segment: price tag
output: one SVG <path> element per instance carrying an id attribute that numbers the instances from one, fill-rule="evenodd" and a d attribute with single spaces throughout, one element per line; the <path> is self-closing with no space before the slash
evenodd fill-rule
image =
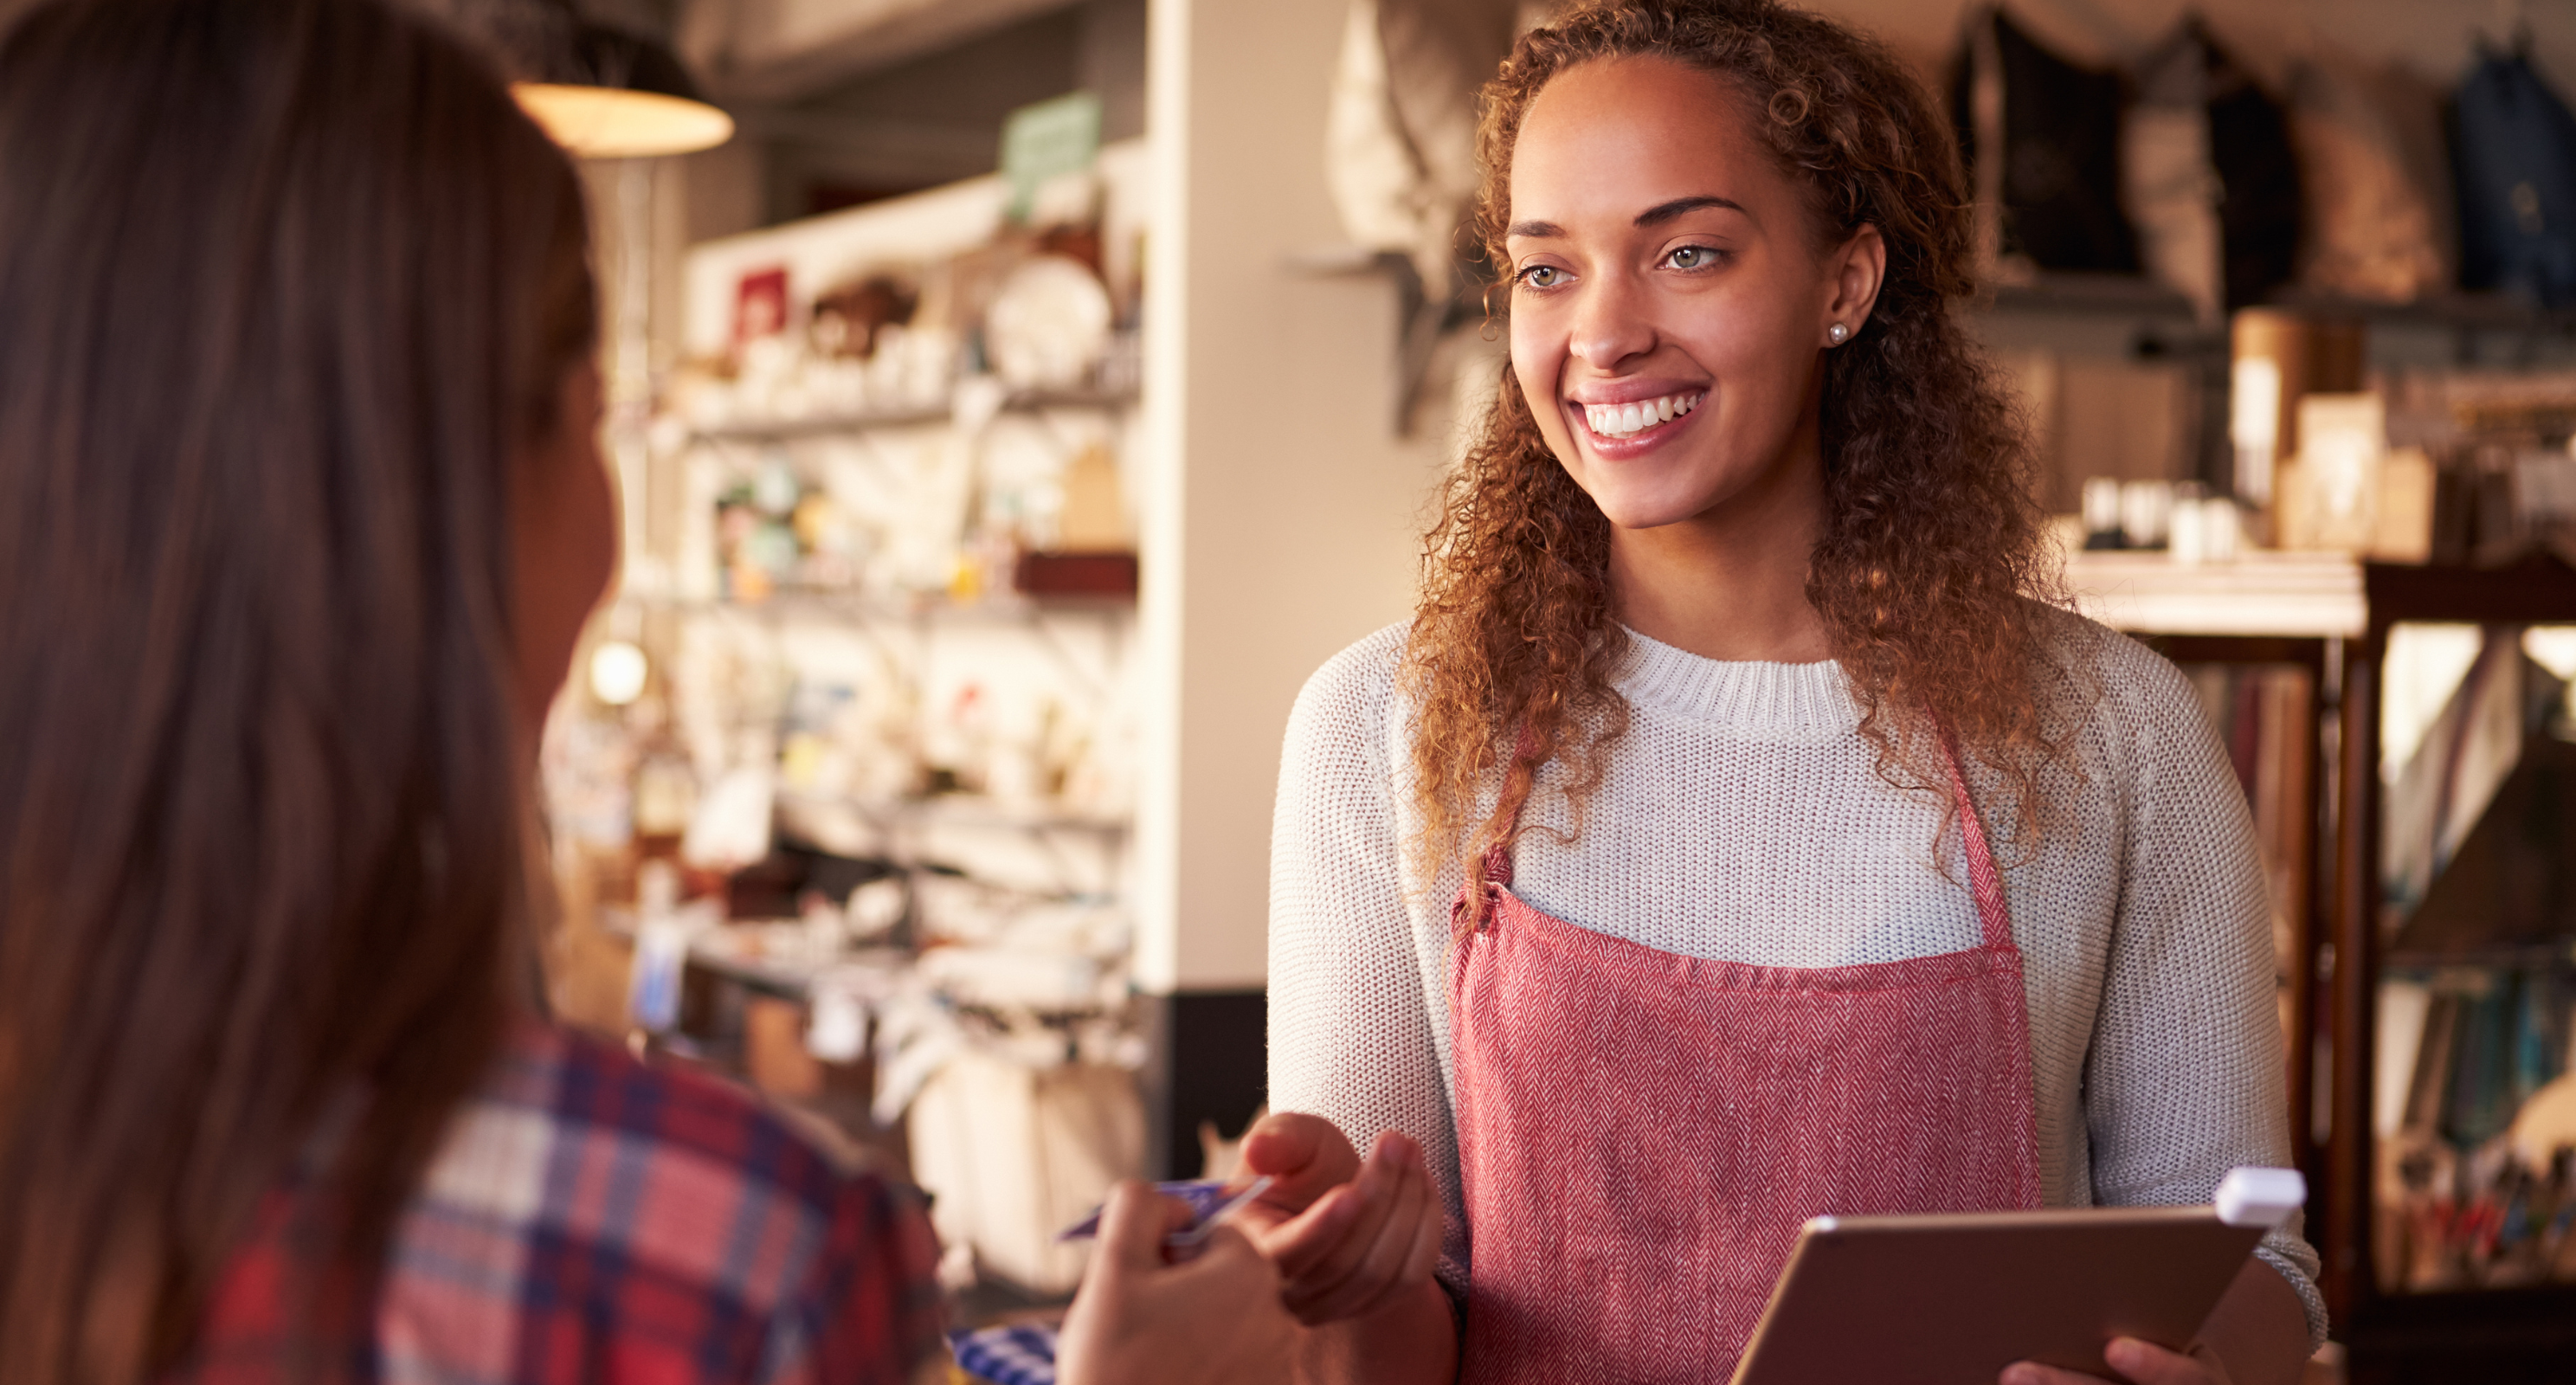
<path id="1" fill-rule="evenodd" d="M 1029 220 L 1040 186 L 1053 178 L 1085 171 L 1093 164 L 1100 144 L 1102 113 L 1100 98 L 1090 92 L 1078 92 L 1021 108 L 1009 115 L 1003 131 L 1000 155 L 1001 172 L 1010 189 L 1009 219 L 1018 224 Z"/>

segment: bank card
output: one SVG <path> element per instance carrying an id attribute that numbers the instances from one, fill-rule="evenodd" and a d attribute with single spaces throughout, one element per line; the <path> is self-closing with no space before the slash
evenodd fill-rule
<path id="1" fill-rule="evenodd" d="M 1166 1236 L 1166 1245 L 1192 1246 L 1204 1240 L 1221 1220 L 1268 1189 L 1273 1180 L 1265 1175 L 1230 1193 L 1224 1180 L 1196 1180 L 1165 1182 L 1154 1185 L 1156 1194 L 1180 1200 L 1192 1210 L 1191 1224 Z M 1095 1208 L 1087 1217 L 1058 1234 L 1059 1243 L 1096 1237 L 1104 1208 Z"/>
<path id="2" fill-rule="evenodd" d="M 1035 1322 L 991 1327 L 978 1331 L 953 1330 L 948 1336 L 957 1368 L 969 1379 L 994 1385 L 1052 1385 L 1056 1379 L 1055 1360 L 1059 1333 L 1055 1327 Z"/>

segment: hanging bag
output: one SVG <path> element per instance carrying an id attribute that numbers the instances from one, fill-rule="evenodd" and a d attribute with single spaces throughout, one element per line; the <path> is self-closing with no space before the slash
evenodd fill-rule
<path id="1" fill-rule="evenodd" d="M 2452 107 L 2452 149 L 2459 203 L 2463 287 L 2508 292 L 2554 308 L 2576 300 L 2576 118 L 2531 65 L 2526 53 L 2485 50 L 2458 90 Z"/>
<path id="2" fill-rule="evenodd" d="M 2079 66 L 2056 55 L 2013 24 L 1998 8 L 1974 16 L 1953 78 L 1954 123 L 1980 193 L 2000 203 L 2000 254 L 2026 256 L 2031 265 L 2046 270 L 2134 273 L 2139 269 L 2138 246 L 2120 201 L 2122 83 L 2116 74 Z M 2000 119 L 1979 120 L 1977 91 L 2000 94 Z"/>

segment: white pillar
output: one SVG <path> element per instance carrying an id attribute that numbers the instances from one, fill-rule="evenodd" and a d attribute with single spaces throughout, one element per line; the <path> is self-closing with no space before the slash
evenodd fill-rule
<path id="1" fill-rule="evenodd" d="M 1268 847 L 1281 735 L 1294 698 L 1310 672 L 1342 647 L 1409 612 L 1420 518 L 1442 454 L 1435 427 L 1418 441 L 1395 438 L 1396 292 L 1384 278 L 1319 279 L 1291 268 L 1290 257 L 1342 241 L 1322 172 L 1326 99 L 1345 12 L 1341 0 L 1151 0 L 1147 124 L 1156 162 L 1147 276 L 1146 475 L 1142 508 L 1143 773 L 1138 816 L 1137 981 L 1164 1008 L 1155 1097 L 1162 1134 L 1184 1140 L 1201 1113 L 1232 1120 L 1213 1088 L 1260 1090 L 1259 993 L 1265 979 Z"/>
<path id="2" fill-rule="evenodd" d="M 1280 738 L 1291 703 L 1308 674 L 1340 648 L 1409 612 L 1421 516 L 1442 455 L 1438 438 L 1395 438 L 1396 299 L 1385 278 L 1321 279 L 1291 268 L 1290 257 L 1342 242 L 1323 176 L 1324 107 L 1345 11 L 1341 0 L 1154 0 L 1150 13 L 1148 126 L 1156 163 L 1147 286 L 1146 479 L 1141 626 L 1148 692 L 1140 840 L 1139 978 L 1150 991 L 1259 987 L 1264 978 L 1268 840 Z"/>

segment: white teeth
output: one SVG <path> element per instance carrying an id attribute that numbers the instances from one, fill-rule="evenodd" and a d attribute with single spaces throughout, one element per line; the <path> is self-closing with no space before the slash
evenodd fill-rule
<path id="1" fill-rule="evenodd" d="M 1691 412 L 1703 398 L 1701 393 L 1667 395 L 1653 400 L 1620 404 L 1584 406 L 1585 421 L 1593 432 L 1606 438 L 1624 438 Z"/>

